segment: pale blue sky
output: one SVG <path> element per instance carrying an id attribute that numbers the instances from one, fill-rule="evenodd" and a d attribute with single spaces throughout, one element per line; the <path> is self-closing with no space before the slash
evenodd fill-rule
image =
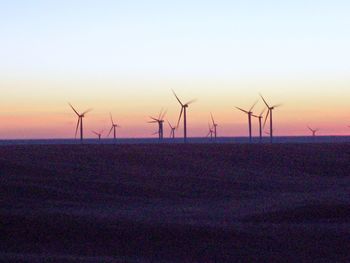
<path id="1" fill-rule="evenodd" d="M 273 76 L 293 74 L 348 74 L 350 70 L 350 1 L 332 1 L 213 1 L 98 1 L 63 0 L 57 1 L 12 1 L 0 1 L 0 75 L 56 75 L 75 74 L 125 76 L 146 75 L 157 76 L 196 76 L 215 77 L 245 75 L 250 77 L 265 75 Z"/>

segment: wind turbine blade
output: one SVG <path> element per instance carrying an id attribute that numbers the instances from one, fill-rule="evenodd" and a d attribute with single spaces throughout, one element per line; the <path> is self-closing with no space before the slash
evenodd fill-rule
<path id="1" fill-rule="evenodd" d="M 165 110 L 162 115 L 161 117 L 160 115 L 160 120 L 163 120 L 167 112 L 167 110 Z"/>
<path id="2" fill-rule="evenodd" d="M 82 113 L 82 115 L 84 115 L 89 112 L 93 110 L 91 108 Z"/>
<path id="3" fill-rule="evenodd" d="M 112 126 L 109 132 L 107 137 L 109 137 L 114 127 L 115 126 Z"/>
<path id="4" fill-rule="evenodd" d="M 266 106 L 269 108 L 269 106 L 261 94 L 259 94 Z"/>
<path id="5" fill-rule="evenodd" d="M 113 118 L 111 112 L 110 115 L 110 119 L 113 126 L 114 124 Z"/>
<path id="6" fill-rule="evenodd" d="M 178 127 L 180 122 L 183 111 L 184 107 L 183 109 L 183 106 L 182 106 L 179 117 L 178 122 L 176 127 Z"/>
<path id="7" fill-rule="evenodd" d="M 98 133 L 94 131 L 91 132 L 95 134 L 98 136 L 99 136 L 99 133 Z"/>
<path id="8" fill-rule="evenodd" d="M 276 108 L 282 106 L 284 104 L 277 104 L 275 105 L 271 106 L 274 108 Z"/>
<path id="9" fill-rule="evenodd" d="M 266 122 L 268 117 L 270 113 L 270 110 L 268 110 L 264 121 L 263 127 L 265 127 Z"/>
<path id="10" fill-rule="evenodd" d="M 173 128 L 168 120 L 167 121 L 167 122 L 170 128 L 172 129 Z"/>
<path id="11" fill-rule="evenodd" d="M 162 113 L 163 111 L 163 109 L 162 107 L 159 113 L 158 118 L 160 121 Z"/>
<path id="12" fill-rule="evenodd" d="M 266 109 L 265 107 L 260 114 L 261 117 L 264 113 Z"/>
<path id="13" fill-rule="evenodd" d="M 211 112 L 211 119 L 214 126 L 216 125 L 212 114 Z"/>
<path id="14" fill-rule="evenodd" d="M 153 135 L 159 134 L 159 131 L 157 131 L 153 133 L 151 134 Z"/>
<path id="15" fill-rule="evenodd" d="M 250 113 L 252 110 L 258 102 L 260 100 L 257 100 L 252 106 L 249 111 Z"/>
<path id="16" fill-rule="evenodd" d="M 256 117 L 254 118 L 259 118 L 259 116 L 252 114 L 251 116 Z"/>
<path id="17" fill-rule="evenodd" d="M 193 99 L 191 100 L 184 105 L 189 105 L 196 101 L 197 101 L 197 99 Z"/>
<path id="18" fill-rule="evenodd" d="M 159 119 L 157 119 L 151 116 L 149 116 L 150 118 L 157 122 Z"/>
<path id="19" fill-rule="evenodd" d="M 311 129 L 308 125 L 307 128 L 311 131 L 313 131 L 312 128 Z"/>
<path id="20" fill-rule="evenodd" d="M 80 115 L 74 108 L 70 103 L 68 103 L 72 109 L 76 114 L 76 115 L 80 116 Z"/>
<path id="21" fill-rule="evenodd" d="M 249 112 L 245 110 L 238 107 L 236 107 L 237 109 L 248 114 Z"/>
<path id="22" fill-rule="evenodd" d="M 79 116 L 78 121 L 76 127 L 75 134 L 75 138 L 76 138 L 79 126 L 80 122 L 80 118 Z"/>
<path id="23" fill-rule="evenodd" d="M 149 121 L 146 123 L 158 123 L 158 121 Z"/>
<path id="24" fill-rule="evenodd" d="M 177 96 L 175 92 L 174 91 L 173 89 L 172 91 L 173 93 L 176 98 L 181 105 L 182 106 L 184 106 L 180 100 Z"/>

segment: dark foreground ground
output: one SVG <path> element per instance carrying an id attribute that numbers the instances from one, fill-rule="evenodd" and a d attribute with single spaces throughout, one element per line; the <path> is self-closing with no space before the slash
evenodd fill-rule
<path id="1" fill-rule="evenodd" d="M 350 144 L 212 145 L 46 145 L 0 146 L 0 262 L 350 262 Z"/>

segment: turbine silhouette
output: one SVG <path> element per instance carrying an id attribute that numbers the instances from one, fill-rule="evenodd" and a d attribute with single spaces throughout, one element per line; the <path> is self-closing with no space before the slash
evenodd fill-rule
<path id="1" fill-rule="evenodd" d="M 98 136 L 98 139 L 101 140 L 101 137 L 104 131 L 103 130 L 99 132 L 93 131 L 91 132 Z"/>
<path id="2" fill-rule="evenodd" d="M 180 120 L 181 120 L 182 114 L 183 112 L 184 118 L 183 117 L 184 122 L 184 143 L 188 142 L 187 141 L 187 121 L 186 110 L 190 104 L 196 101 L 195 99 L 188 102 L 184 104 L 182 103 L 174 91 L 173 89 L 172 91 L 177 100 L 181 106 L 181 109 L 177 125 L 178 128 L 179 124 Z"/>
<path id="3" fill-rule="evenodd" d="M 167 119 L 167 122 L 170 128 L 170 133 L 169 137 L 173 139 L 175 139 L 175 133 L 176 127 L 173 127 Z"/>
<path id="4" fill-rule="evenodd" d="M 113 121 L 113 118 L 111 112 L 110 115 L 111 125 L 112 125 L 110 130 L 108 134 L 108 138 L 113 130 L 113 138 L 116 139 L 116 129 L 122 127 L 120 126 Z"/>
<path id="5" fill-rule="evenodd" d="M 68 103 L 69 105 L 78 117 L 78 121 L 76 127 L 75 134 L 75 138 L 76 138 L 79 127 L 80 125 L 80 137 L 81 143 L 83 140 L 83 119 L 87 113 L 91 111 L 93 109 L 89 109 L 80 114 L 70 103 Z"/>
<path id="6" fill-rule="evenodd" d="M 247 114 L 248 116 L 248 120 L 249 136 L 249 142 L 253 141 L 252 140 L 252 126 L 251 122 L 252 112 L 253 114 L 252 110 L 257 103 L 259 101 L 256 101 L 251 107 L 248 111 L 238 107 L 236 107 L 237 109 Z"/>
<path id="7" fill-rule="evenodd" d="M 319 130 L 318 128 L 314 129 L 310 128 L 312 127 L 307 126 L 307 127 L 312 133 L 312 137 L 315 137 L 316 136 L 316 132 L 320 131 Z"/>
<path id="8" fill-rule="evenodd" d="M 262 123 L 263 113 L 264 113 L 266 109 L 265 109 L 259 114 L 261 115 L 256 115 L 252 114 L 253 117 L 258 118 L 259 122 L 259 139 L 261 143 L 262 139 Z"/>
<path id="9" fill-rule="evenodd" d="M 158 118 L 156 118 L 151 116 L 149 117 L 153 120 L 148 122 L 149 123 L 158 123 L 158 130 L 159 140 L 162 140 L 163 138 L 163 127 L 164 119 L 166 112 L 165 110 L 163 113 L 163 109 L 162 109 L 159 114 Z"/>
<path id="10" fill-rule="evenodd" d="M 209 123 L 208 124 L 209 131 L 206 137 L 209 137 L 210 135 L 210 140 L 214 139 L 213 138 L 213 135 L 214 131 L 212 127 L 211 127 Z"/>
<path id="11" fill-rule="evenodd" d="M 217 138 L 217 128 L 218 124 L 216 123 L 215 123 L 212 113 L 211 114 L 211 118 L 214 131 L 214 135 L 215 141 Z"/>
<path id="12" fill-rule="evenodd" d="M 260 96 L 265 104 L 268 110 L 266 115 L 264 123 L 264 128 L 268 117 L 269 115 L 270 117 L 270 140 L 271 144 L 273 140 L 273 121 L 272 114 L 274 109 L 280 106 L 281 106 L 281 104 L 277 104 L 272 106 L 269 106 L 269 105 L 260 93 Z"/>

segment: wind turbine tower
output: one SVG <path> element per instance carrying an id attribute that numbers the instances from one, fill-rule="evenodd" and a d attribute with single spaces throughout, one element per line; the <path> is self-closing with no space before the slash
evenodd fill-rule
<path id="1" fill-rule="evenodd" d="M 173 90 L 172 91 L 177 100 L 181 106 L 181 109 L 177 125 L 178 128 L 179 124 L 180 120 L 181 120 L 182 114 L 183 112 L 184 118 L 183 116 L 184 124 L 184 143 L 187 143 L 187 121 L 186 110 L 190 104 L 194 102 L 196 100 L 192 100 L 184 104 L 181 101 Z"/>
<path id="2" fill-rule="evenodd" d="M 78 117 L 78 121 L 76 126 L 75 137 L 76 138 L 79 127 L 80 125 L 80 137 L 81 143 L 83 140 L 83 119 L 87 113 L 91 111 L 93 109 L 89 109 L 84 112 L 80 114 L 70 103 L 68 103 L 69 105 Z"/>
<path id="3" fill-rule="evenodd" d="M 167 122 L 169 126 L 171 131 L 170 130 L 170 134 L 169 137 L 173 139 L 175 139 L 175 133 L 176 127 L 173 127 L 168 120 Z"/>
<path id="4" fill-rule="evenodd" d="M 211 114 L 211 118 L 214 131 L 214 135 L 215 141 L 217 138 L 217 128 L 218 124 L 216 123 L 215 123 L 212 113 Z"/>
<path id="5" fill-rule="evenodd" d="M 113 138 L 116 139 L 116 129 L 122 127 L 120 126 L 114 122 L 113 117 L 112 119 L 112 115 L 110 112 L 110 116 L 111 124 L 112 125 L 110 130 L 108 134 L 108 137 L 113 130 Z"/>
<path id="6" fill-rule="evenodd" d="M 99 140 L 101 140 L 101 138 L 103 131 L 98 132 L 94 131 L 91 131 L 96 135 L 97 135 Z"/>
<path id="7" fill-rule="evenodd" d="M 259 139 L 261 143 L 262 139 L 262 125 L 263 113 L 265 112 L 265 108 L 260 114 L 261 115 L 256 115 L 252 114 L 252 116 L 258 118 L 259 122 Z"/>
<path id="8" fill-rule="evenodd" d="M 248 111 L 238 107 L 236 107 L 237 109 L 247 114 L 248 115 L 248 119 L 249 135 L 249 142 L 253 141 L 252 140 L 252 129 L 251 118 L 253 113 L 252 110 L 257 103 L 259 101 L 256 101 L 251 107 Z"/>
<path id="9" fill-rule="evenodd" d="M 158 132 L 159 140 L 162 140 L 163 138 L 163 127 L 164 119 L 166 112 L 166 111 L 161 110 L 159 114 L 158 118 L 156 118 L 151 116 L 149 117 L 153 120 L 148 122 L 149 123 L 158 123 Z"/>
<path id="10" fill-rule="evenodd" d="M 308 128 L 312 133 L 312 137 L 315 137 L 316 136 L 316 132 L 317 132 L 320 130 L 316 128 L 317 129 L 312 129 L 312 128 L 308 126 Z"/>
<path id="11" fill-rule="evenodd" d="M 264 125 L 265 126 L 268 116 L 270 116 L 270 133 L 269 131 L 270 137 L 270 143 L 274 142 L 273 141 L 273 114 L 272 114 L 274 109 L 280 106 L 281 106 L 281 104 L 273 105 L 274 106 L 269 106 L 269 105 L 260 93 L 260 96 L 265 104 L 268 110 L 265 118 Z"/>
<path id="12" fill-rule="evenodd" d="M 213 135 L 214 131 L 212 127 L 211 127 L 209 123 L 208 124 L 209 131 L 206 137 L 209 137 L 210 134 L 210 140 L 214 139 L 213 138 Z"/>

